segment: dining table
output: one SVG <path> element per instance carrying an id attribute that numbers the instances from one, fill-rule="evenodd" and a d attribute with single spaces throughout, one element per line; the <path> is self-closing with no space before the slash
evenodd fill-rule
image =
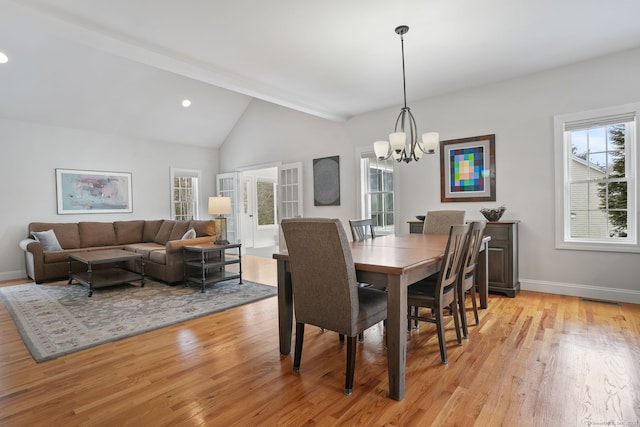
<path id="1" fill-rule="evenodd" d="M 358 281 L 385 288 L 387 293 L 387 321 L 386 325 L 389 393 L 389 397 L 396 400 L 403 400 L 405 390 L 407 323 L 407 290 L 409 285 L 439 272 L 442 257 L 446 247 L 448 235 L 428 234 L 393 234 L 350 243 L 351 250 Z M 293 295 L 288 253 L 284 250 L 272 255 L 277 262 L 278 309 L 280 353 L 284 355 L 290 354 L 293 322 Z M 488 307 L 488 272 L 487 248 L 490 237 L 485 236 L 479 254 L 476 275 L 476 283 L 479 291 L 482 309 Z"/>

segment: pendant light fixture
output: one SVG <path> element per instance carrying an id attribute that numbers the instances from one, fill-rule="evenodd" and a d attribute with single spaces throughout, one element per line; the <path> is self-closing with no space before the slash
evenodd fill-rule
<path id="1" fill-rule="evenodd" d="M 414 118 L 406 102 L 406 87 L 404 53 L 404 42 L 403 35 L 407 33 L 409 29 L 405 24 L 394 29 L 399 36 L 400 34 L 402 53 L 403 88 L 404 100 L 404 105 L 396 121 L 394 132 L 389 135 L 389 141 L 378 141 L 374 142 L 374 150 L 377 157 L 381 160 L 385 160 L 392 157 L 399 162 L 403 161 L 408 163 L 413 160 L 417 161 L 421 158 L 423 154 L 434 154 L 439 143 L 439 134 L 435 132 L 423 133 L 421 143 L 417 139 L 417 126 Z M 409 135 L 409 139 L 407 142 L 407 131 Z"/>

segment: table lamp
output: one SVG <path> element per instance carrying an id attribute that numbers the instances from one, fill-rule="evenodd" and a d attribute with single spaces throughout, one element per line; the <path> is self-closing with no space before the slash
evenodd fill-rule
<path id="1" fill-rule="evenodd" d="M 214 215 L 218 215 L 215 219 L 215 233 L 216 239 L 213 243 L 219 245 L 228 244 L 227 235 L 227 226 L 226 217 L 222 216 L 232 213 L 230 197 L 219 196 L 215 197 L 209 197 L 208 208 L 208 213 Z"/>

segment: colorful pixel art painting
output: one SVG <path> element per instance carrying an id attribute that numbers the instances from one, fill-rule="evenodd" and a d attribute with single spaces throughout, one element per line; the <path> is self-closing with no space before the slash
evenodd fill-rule
<path id="1" fill-rule="evenodd" d="M 485 167 L 484 150 L 485 146 L 474 146 L 455 150 L 451 150 L 449 159 L 450 161 L 450 192 L 455 193 L 485 191 L 484 169 Z"/>

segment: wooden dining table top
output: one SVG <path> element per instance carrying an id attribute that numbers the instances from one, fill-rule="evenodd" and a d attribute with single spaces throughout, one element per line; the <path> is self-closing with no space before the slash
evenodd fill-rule
<path id="1" fill-rule="evenodd" d="M 398 235 L 384 235 L 371 239 L 350 243 L 353 260 L 357 270 L 400 275 L 411 269 L 426 264 L 432 264 L 440 261 L 444 252 L 449 235 L 423 234 L 400 234 Z M 287 260 L 289 255 L 285 252 L 273 254 L 274 259 Z"/>

